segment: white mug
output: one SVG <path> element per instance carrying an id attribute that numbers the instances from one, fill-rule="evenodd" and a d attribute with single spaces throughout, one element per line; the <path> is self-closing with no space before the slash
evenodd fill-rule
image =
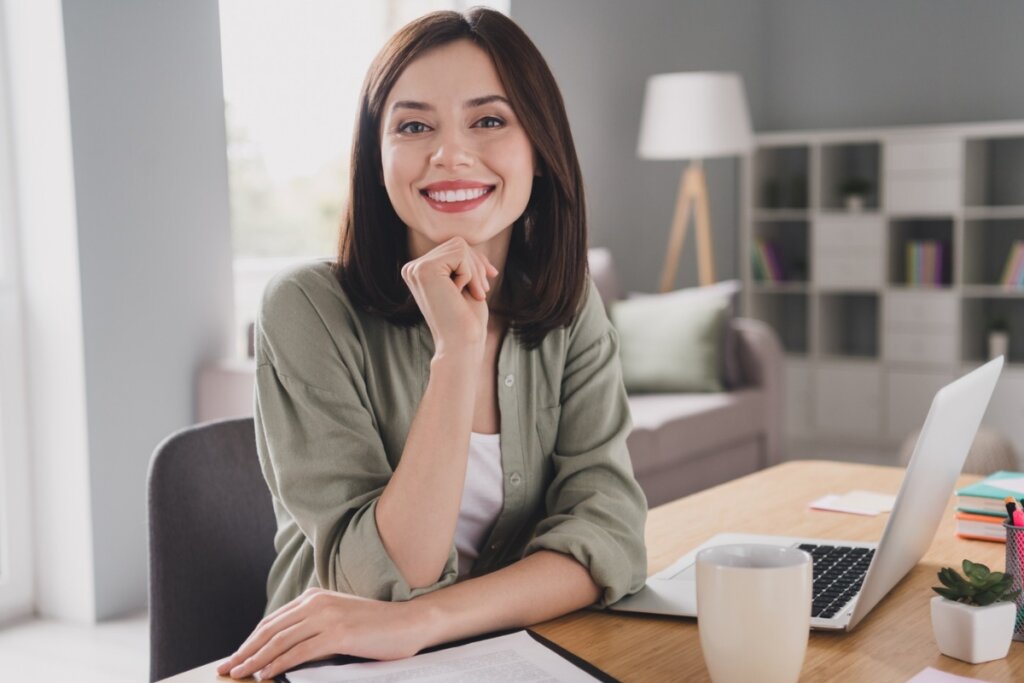
<path id="1" fill-rule="evenodd" d="M 813 572 L 812 558 L 809 554 L 796 548 L 759 544 L 735 544 L 708 548 L 699 552 L 696 559 L 698 626 L 702 652 L 712 680 L 716 683 L 794 683 L 799 679 L 809 638 Z"/>

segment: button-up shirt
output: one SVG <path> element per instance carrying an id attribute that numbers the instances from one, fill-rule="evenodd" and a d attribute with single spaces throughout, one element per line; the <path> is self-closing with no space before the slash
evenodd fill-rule
<path id="1" fill-rule="evenodd" d="M 453 541 L 445 568 L 433 585 L 412 588 L 387 553 L 376 526 L 375 507 L 401 457 L 411 423 L 427 385 L 435 345 L 425 322 L 406 328 L 357 309 L 345 295 L 327 262 L 316 262 L 280 273 L 266 288 L 257 324 L 255 416 L 258 454 L 273 500 L 278 526 L 274 544 L 278 554 L 268 578 L 268 614 L 312 585 L 380 600 L 402 601 L 450 585 L 458 579 L 457 553 Z M 593 282 L 572 324 L 549 332 L 539 347 L 528 351 L 511 330 L 505 335 L 496 360 L 504 505 L 473 567 L 473 575 L 491 572 L 542 549 L 568 554 L 582 564 L 602 590 L 600 605 L 608 604 L 642 587 L 646 574 L 644 535 L 646 501 L 633 475 L 625 440 L 632 425 L 619 362 L 617 333 L 610 324 Z"/>

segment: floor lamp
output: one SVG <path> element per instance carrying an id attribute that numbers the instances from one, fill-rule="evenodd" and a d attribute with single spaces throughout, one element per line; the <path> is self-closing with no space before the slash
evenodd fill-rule
<path id="1" fill-rule="evenodd" d="M 695 213 L 697 254 L 699 283 L 703 286 L 715 283 L 713 249 L 707 188 L 702 159 L 747 153 L 753 143 L 748 109 L 741 79 L 737 74 L 716 72 L 687 72 L 654 75 L 647 80 L 638 148 L 640 158 L 660 160 L 690 159 L 691 163 L 682 172 L 660 285 L 660 292 L 670 291 L 674 283 L 691 213 Z"/>

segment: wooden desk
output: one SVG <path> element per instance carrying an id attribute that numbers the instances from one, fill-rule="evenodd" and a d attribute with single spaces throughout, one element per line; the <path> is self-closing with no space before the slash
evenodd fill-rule
<path id="1" fill-rule="evenodd" d="M 659 507 L 650 512 L 646 535 L 650 573 L 658 571 L 715 533 L 726 531 L 767 533 L 855 540 L 878 540 L 889 516 L 868 517 L 808 510 L 807 503 L 827 493 L 861 488 L 896 494 L 904 471 L 896 468 L 815 461 L 788 462 Z M 940 566 L 958 566 L 965 557 L 999 570 L 1004 569 L 1004 544 L 959 539 L 954 536 L 953 504 L 951 500 L 934 541 L 923 559 L 851 633 L 825 633 L 812 630 L 801 681 L 904 682 L 927 666 L 988 681 L 1024 681 L 1024 643 L 1014 642 L 1006 659 L 974 666 L 940 655 L 931 632 L 929 603 Z M 582 610 L 538 626 L 535 630 L 623 681 L 710 681 L 703 661 L 695 619 L 643 616 Z M 172 683 L 209 683 L 228 680 L 218 677 L 213 663 L 171 678 Z M 965 486 L 980 477 L 963 476 L 958 485 Z"/>

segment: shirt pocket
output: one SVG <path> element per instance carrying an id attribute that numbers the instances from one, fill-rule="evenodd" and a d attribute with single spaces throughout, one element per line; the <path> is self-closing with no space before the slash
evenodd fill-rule
<path id="1" fill-rule="evenodd" d="M 545 459 L 555 452 L 561 411 L 561 405 L 550 407 L 544 407 L 538 408 L 535 421 L 535 430 L 541 457 Z"/>

